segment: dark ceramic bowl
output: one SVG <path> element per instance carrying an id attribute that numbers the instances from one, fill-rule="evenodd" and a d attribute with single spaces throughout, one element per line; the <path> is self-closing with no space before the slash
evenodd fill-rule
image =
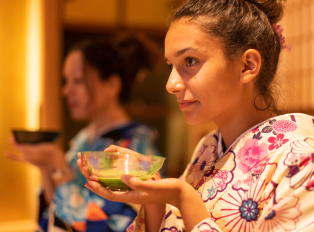
<path id="1" fill-rule="evenodd" d="M 14 130 L 13 128 L 12 132 L 17 143 L 22 144 L 35 144 L 43 142 L 52 142 L 56 140 L 61 134 L 61 132 L 53 131 L 36 131 L 18 130 Z"/>

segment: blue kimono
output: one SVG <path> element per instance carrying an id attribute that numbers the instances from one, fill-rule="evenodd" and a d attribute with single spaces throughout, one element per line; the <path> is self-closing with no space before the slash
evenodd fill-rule
<path id="1" fill-rule="evenodd" d="M 74 175 L 74 179 L 58 186 L 54 194 L 53 200 L 48 209 L 41 205 L 41 210 L 39 218 L 40 231 L 57 231 L 81 231 L 94 232 L 99 231 L 103 232 L 120 231 L 124 231 L 134 219 L 137 213 L 135 207 L 124 203 L 110 201 L 101 197 L 84 187 L 86 179 L 81 173 L 77 164 L 77 153 L 81 151 L 101 151 L 113 144 L 133 150 L 146 155 L 159 155 L 152 143 L 153 137 L 152 131 L 145 125 L 135 122 L 129 122 L 117 126 L 99 136 L 92 138 L 88 127 L 80 131 L 71 141 L 70 148 L 66 154 L 66 159 L 72 172 Z M 40 203 L 44 203 L 42 195 Z"/>

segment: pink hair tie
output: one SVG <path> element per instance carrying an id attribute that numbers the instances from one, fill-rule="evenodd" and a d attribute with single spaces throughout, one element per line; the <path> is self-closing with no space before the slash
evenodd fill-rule
<path id="1" fill-rule="evenodd" d="M 273 24 L 272 26 L 275 31 L 278 35 L 280 39 L 281 50 L 282 49 L 288 49 L 290 52 L 291 48 L 289 45 L 285 45 L 285 37 L 281 34 L 283 33 L 283 29 L 281 25 Z"/>

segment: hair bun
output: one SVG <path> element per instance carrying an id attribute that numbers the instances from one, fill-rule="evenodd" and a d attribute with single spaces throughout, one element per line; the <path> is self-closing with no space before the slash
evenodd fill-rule
<path id="1" fill-rule="evenodd" d="M 285 0 L 245 0 L 255 5 L 261 10 L 263 11 L 268 18 L 271 24 L 274 24 L 280 21 L 283 15 L 284 5 Z"/>
<path id="2" fill-rule="evenodd" d="M 158 47 L 157 44 L 143 34 L 138 34 L 122 33 L 114 38 L 117 48 L 121 54 L 124 58 L 133 73 L 135 74 L 142 69 L 155 69 L 158 65 L 160 61 L 163 62 L 163 57 L 161 48 Z"/>

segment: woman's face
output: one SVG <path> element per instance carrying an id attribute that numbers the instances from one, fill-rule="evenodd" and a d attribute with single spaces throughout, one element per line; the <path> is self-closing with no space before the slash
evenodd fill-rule
<path id="1" fill-rule="evenodd" d="M 169 93 L 176 95 L 179 106 L 183 112 L 185 120 L 188 124 L 193 125 L 199 124 L 218 119 L 222 117 L 230 117 L 237 109 L 238 105 L 241 101 L 241 85 L 239 80 L 241 72 L 240 62 L 235 61 L 231 61 L 224 56 L 223 48 L 219 40 L 208 35 L 203 32 L 195 25 L 187 22 L 183 19 L 173 22 L 166 36 L 165 43 L 165 57 L 167 62 L 172 68 L 166 88 Z"/>
<path id="2" fill-rule="evenodd" d="M 86 64 L 84 66 L 84 58 L 82 52 L 78 51 L 72 51 L 66 58 L 64 64 L 63 75 L 65 79 L 65 84 L 63 88 L 63 94 L 66 98 L 71 115 L 72 118 L 76 120 L 90 120 L 94 117 L 102 113 L 108 108 L 108 104 L 112 104 L 113 100 L 113 97 L 117 98 L 117 96 L 114 96 L 109 82 L 101 80 L 99 72 L 94 68 Z"/>
<path id="3" fill-rule="evenodd" d="M 63 88 L 63 94 L 66 98 L 67 102 L 70 112 L 72 118 L 76 120 L 84 120 L 88 119 L 89 115 L 88 110 L 88 106 L 91 100 L 86 84 L 84 76 L 84 61 L 83 54 L 79 51 L 73 51 L 68 54 L 65 60 L 63 70 L 63 75 L 65 80 L 65 84 Z"/>

